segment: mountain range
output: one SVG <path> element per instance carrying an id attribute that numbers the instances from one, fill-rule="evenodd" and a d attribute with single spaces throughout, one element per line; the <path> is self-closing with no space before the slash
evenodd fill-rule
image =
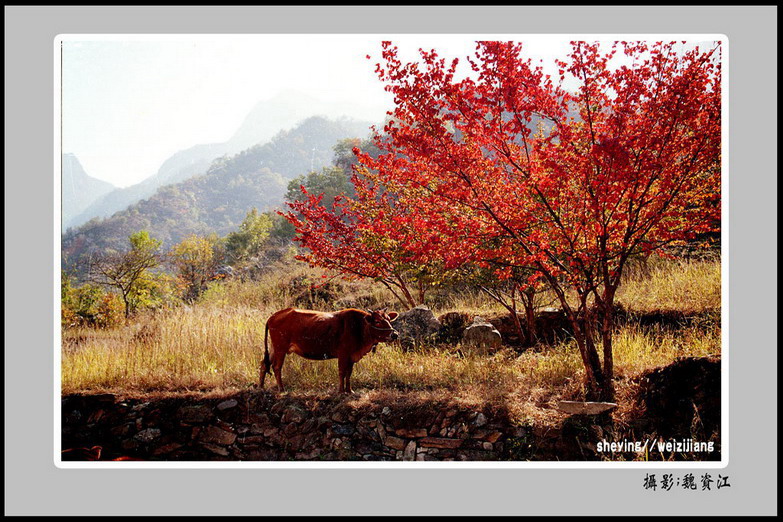
<path id="1" fill-rule="evenodd" d="M 189 165 L 183 165 L 168 178 L 168 183 L 158 187 L 151 196 L 142 199 L 107 217 L 95 217 L 83 225 L 69 229 L 62 237 L 63 260 L 67 264 L 77 261 L 84 253 L 126 249 L 129 234 L 145 229 L 155 238 L 162 240 L 165 249 L 192 234 L 204 235 L 214 233 L 222 236 L 236 229 L 250 209 L 270 210 L 281 205 L 288 182 L 297 176 L 321 169 L 331 164 L 334 156 L 334 148 L 341 140 L 368 137 L 370 124 L 344 118 L 337 120 L 320 117 L 309 117 L 288 131 L 281 131 L 266 143 L 255 145 L 232 155 L 224 155 L 212 161 L 200 174 L 178 182 L 172 183 Z"/>
<path id="2" fill-rule="evenodd" d="M 61 181 L 61 202 L 63 231 L 66 227 L 65 224 L 70 222 L 97 200 L 116 189 L 114 185 L 92 177 L 87 174 L 76 156 L 72 154 L 62 154 L 61 165 L 62 174 Z"/>
<path id="3" fill-rule="evenodd" d="M 308 117 L 316 115 L 338 119 L 350 115 L 365 114 L 369 111 L 355 104 L 350 105 L 325 102 L 296 91 L 285 91 L 272 98 L 256 104 L 230 139 L 223 143 L 198 144 L 174 154 L 162 163 L 158 171 L 141 182 L 125 188 L 110 187 L 88 201 L 77 205 L 63 199 L 63 230 L 79 226 L 96 217 L 108 217 L 143 199 L 151 196 L 162 186 L 179 182 L 206 172 L 214 160 L 227 155 L 233 155 L 255 145 L 267 142 L 283 129 L 290 129 Z M 366 128 L 360 137 L 367 134 Z"/>

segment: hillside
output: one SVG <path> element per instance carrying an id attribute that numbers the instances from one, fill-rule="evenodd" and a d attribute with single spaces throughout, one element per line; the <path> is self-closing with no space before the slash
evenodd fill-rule
<path id="1" fill-rule="evenodd" d="M 96 218 L 76 229 L 68 231 L 63 237 L 62 247 L 63 259 L 69 264 L 76 261 L 84 253 L 109 249 L 125 249 L 128 235 L 145 228 L 167 248 L 191 234 L 206 234 L 214 232 L 222 236 L 235 229 L 252 207 L 262 211 L 272 209 L 282 203 L 287 183 L 290 179 L 313 170 L 317 171 L 330 164 L 334 154 L 333 148 L 341 139 L 366 136 L 368 132 L 367 124 L 344 120 L 337 121 L 315 116 L 306 120 L 292 130 L 281 132 L 268 143 L 252 147 L 233 156 L 225 156 L 213 162 L 204 175 L 159 188 L 153 195 L 105 219 Z"/>
<path id="2" fill-rule="evenodd" d="M 200 144 L 177 152 L 163 162 L 157 173 L 137 184 L 123 188 L 118 188 L 103 193 L 63 221 L 63 230 L 79 226 L 96 217 L 106 218 L 143 199 L 152 196 L 162 186 L 180 182 L 197 175 L 205 173 L 213 161 L 225 155 L 234 155 L 250 147 L 268 142 L 282 129 L 291 129 L 307 117 L 318 115 L 334 118 L 344 114 L 348 115 L 353 114 L 350 107 L 323 102 L 296 92 L 283 92 L 272 99 L 261 101 L 248 113 L 243 122 L 231 138 L 224 143 Z M 346 125 L 355 125 L 359 130 L 357 136 L 366 136 L 369 123 L 346 123 Z"/>
<path id="3" fill-rule="evenodd" d="M 62 206 L 62 229 L 65 230 L 68 223 L 76 216 L 82 212 L 98 199 L 116 189 L 112 184 L 92 177 L 87 174 L 75 154 L 62 154 L 62 182 L 61 186 Z"/>
<path id="4" fill-rule="evenodd" d="M 198 145 L 176 153 L 164 162 L 156 175 L 152 176 L 137 184 L 127 187 L 114 189 L 98 198 L 69 220 L 63 219 L 63 230 L 81 225 L 95 217 L 107 217 L 118 211 L 122 210 L 146 197 L 153 195 L 158 188 L 166 184 L 175 183 L 206 172 L 212 160 L 230 152 L 227 143 L 219 144 Z"/>

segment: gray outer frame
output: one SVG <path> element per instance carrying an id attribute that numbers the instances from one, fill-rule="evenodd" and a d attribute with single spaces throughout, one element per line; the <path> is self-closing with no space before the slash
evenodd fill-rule
<path id="1" fill-rule="evenodd" d="M 6 292 L 5 413 L 5 511 L 6 515 L 150 514 L 195 515 L 224 514 L 500 514 L 777 514 L 776 272 L 777 7 L 757 7 L 309 7 L 5 7 Z M 52 206 L 53 40 L 61 33 L 265 33 L 580 33 L 703 33 L 728 35 L 730 54 L 730 303 L 730 461 L 727 469 L 706 471 L 729 476 L 732 487 L 716 491 L 646 491 L 641 487 L 646 470 L 563 470 L 559 469 L 503 470 L 288 470 L 236 469 L 112 470 L 56 469 L 52 460 L 52 344 L 54 236 Z"/>

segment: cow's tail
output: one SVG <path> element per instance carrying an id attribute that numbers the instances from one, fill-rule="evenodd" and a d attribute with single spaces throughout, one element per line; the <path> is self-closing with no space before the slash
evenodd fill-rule
<path id="1" fill-rule="evenodd" d="M 266 373 L 271 375 L 271 366 L 268 348 L 268 331 L 269 333 L 268 321 L 265 326 L 265 333 L 264 346 L 265 350 L 263 362 L 264 366 L 265 373 Z"/>

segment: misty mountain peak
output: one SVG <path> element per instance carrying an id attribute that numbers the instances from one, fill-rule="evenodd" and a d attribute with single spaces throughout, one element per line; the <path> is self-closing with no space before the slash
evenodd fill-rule
<path id="1" fill-rule="evenodd" d="M 117 187 L 105 181 L 89 176 L 74 153 L 64 153 L 62 157 L 62 174 L 61 183 L 62 205 L 62 226 L 63 230 L 74 217 L 83 211 L 91 204 Z"/>

